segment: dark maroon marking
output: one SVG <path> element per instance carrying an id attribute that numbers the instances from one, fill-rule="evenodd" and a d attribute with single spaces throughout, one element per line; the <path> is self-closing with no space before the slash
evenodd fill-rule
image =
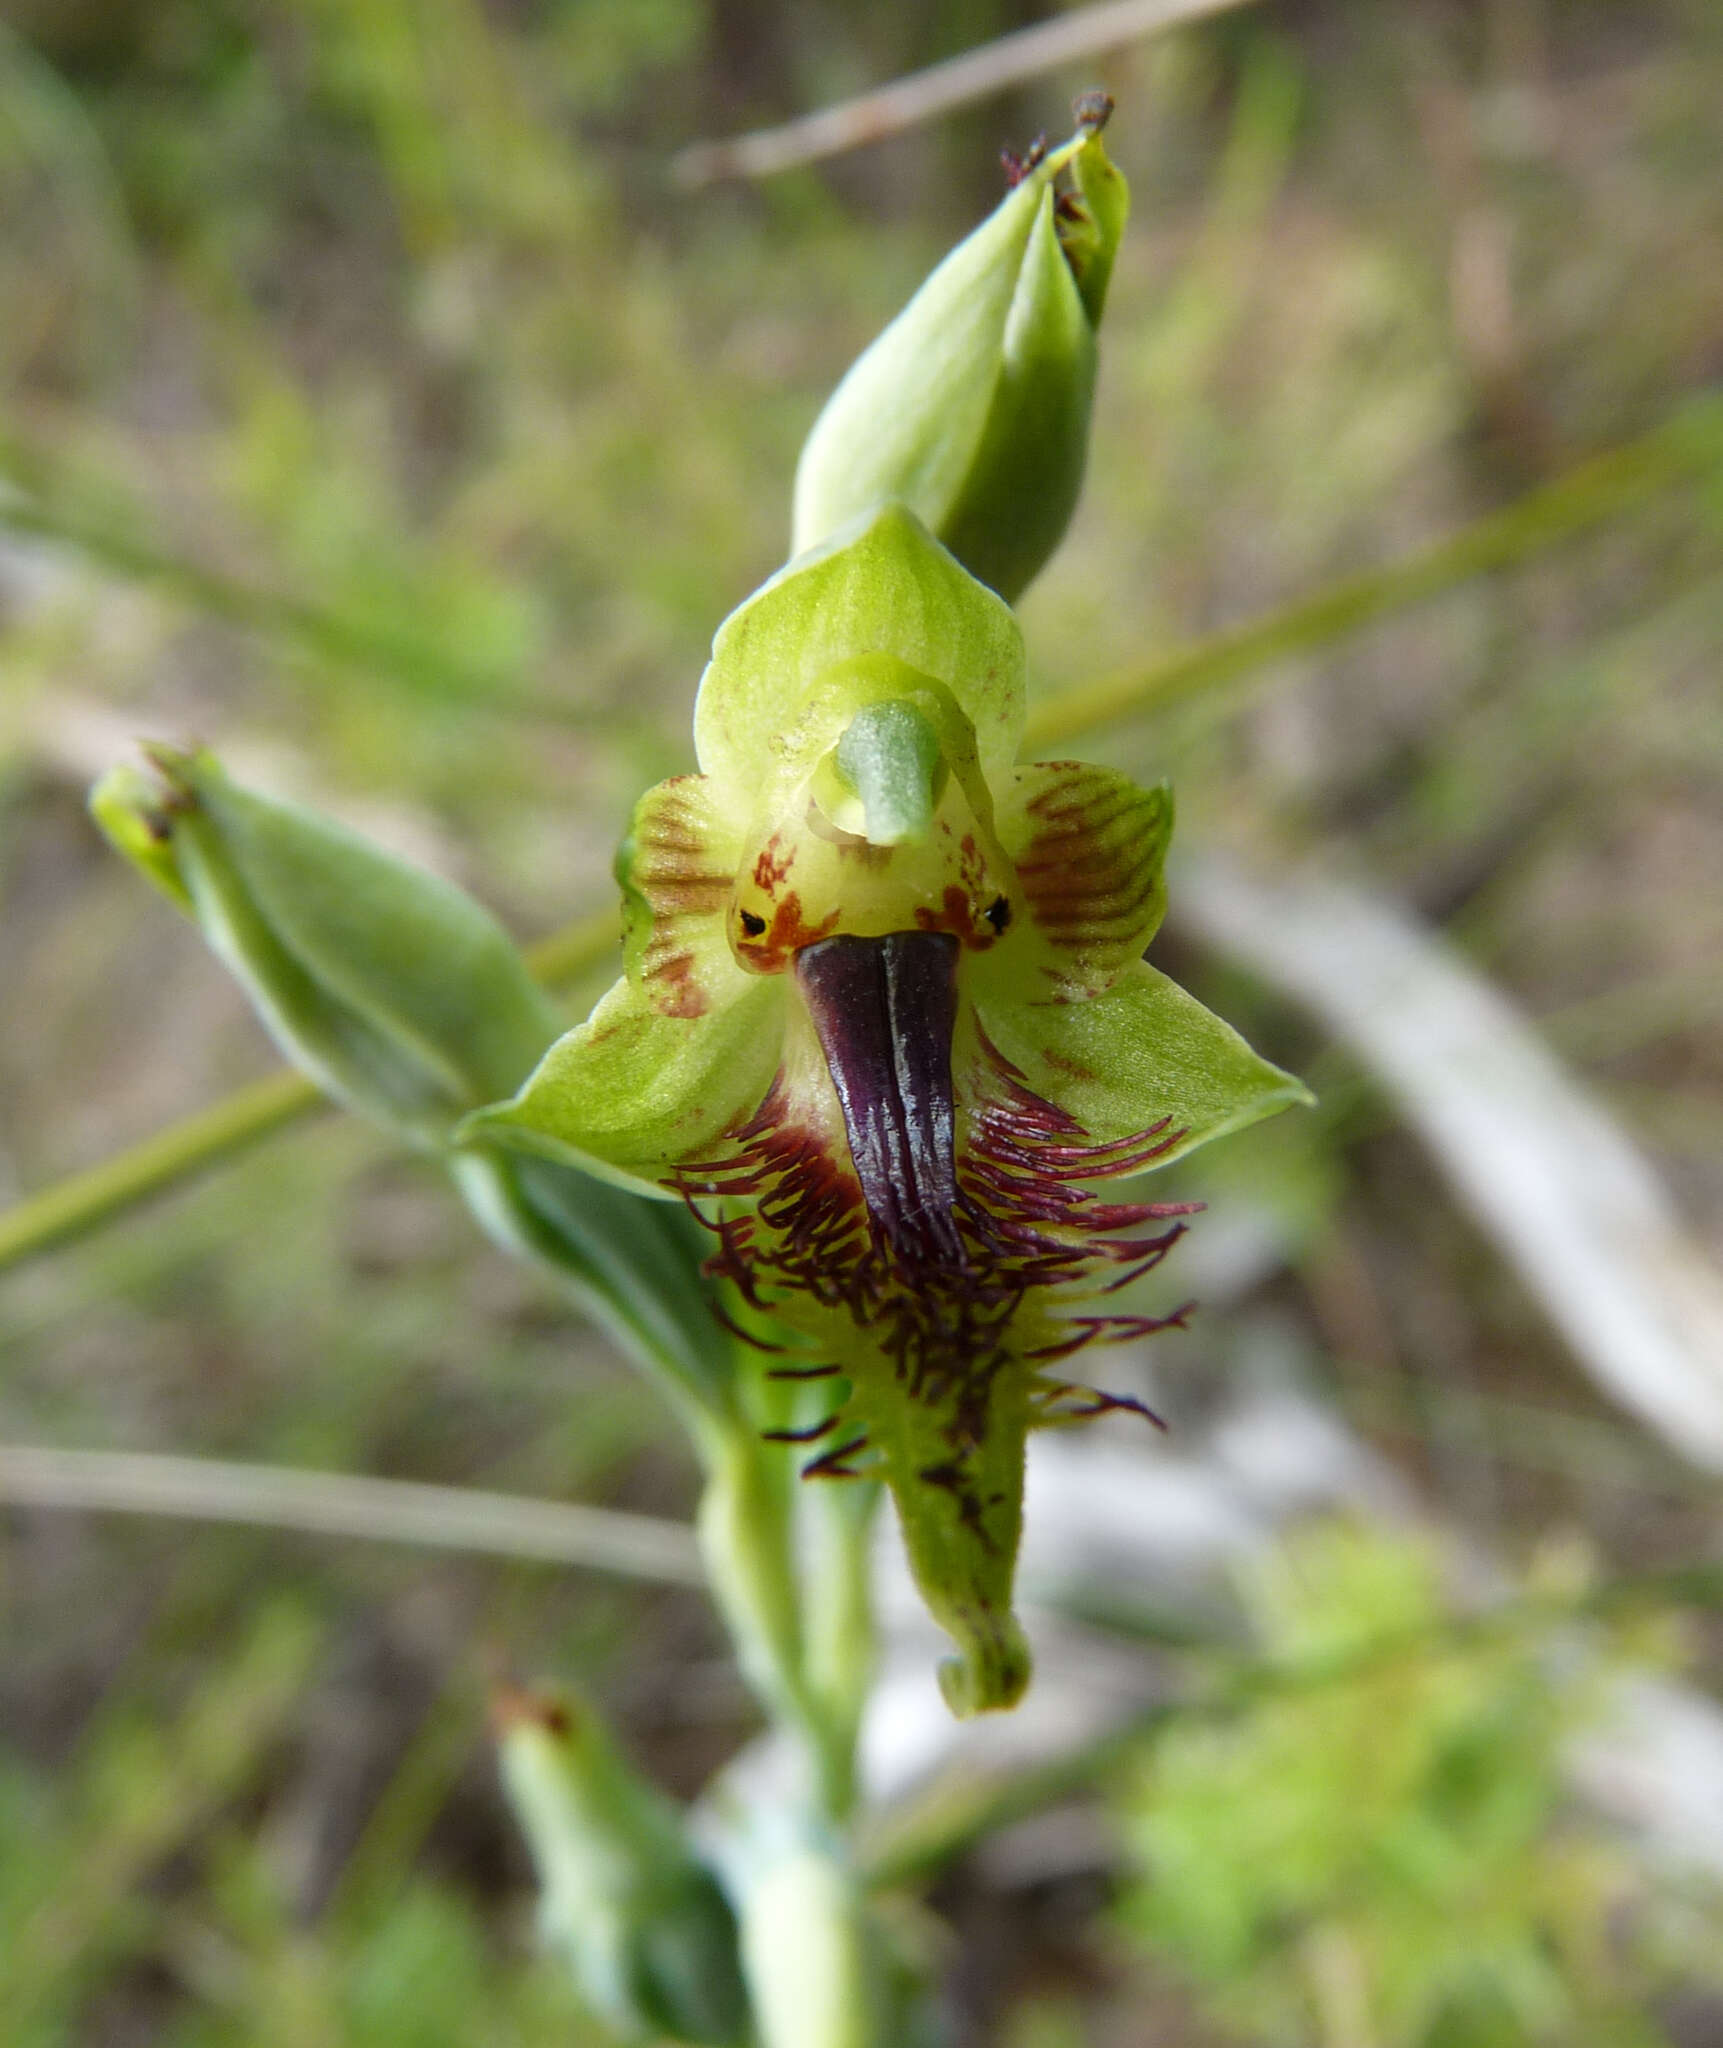
<path id="1" fill-rule="evenodd" d="M 1169 1431 L 1169 1424 L 1157 1413 L 1135 1397 L 1114 1394 L 1080 1383 L 1042 1380 L 1037 1383 L 1033 1395 L 1041 1420 L 1052 1424 L 1091 1420 L 1108 1413 L 1123 1412 L 1139 1416 L 1164 1433 Z M 1057 1405 L 1068 1400 L 1076 1405 Z"/>
<path id="2" fill-rule="evenodd" d="M 954 1214 L 957 1193 L 951 1048 L 957 1008 L 956 975 L 959 941 L 949 933 L 917 931 L 875 937 L 837 936 L 805 946 L 796 954 L 795 971 L 824 1053 L 843 1116 L 851 1157 L 871 1219 L 881 1236 L 910 1264 L 961 1265 L 965 1258 Z"/>
<path id="3" fill-rule="evenodd" d="M 791 1347 L 769 1341 L 739 1324 L 729 1313 L 715 1293 L 708 1302 L 714 1318 L 731 1334 L 755 1350 L 772 1355 L 785 1355 Z"/>
<path id="4" fill-rule="evenodd" d="M 760 1431 L 761 1441 L 790 1444 L 801 1444 L 814 1442 L 829 1434 L 839 1426 L 840 1417 L 834 1414 L 817 1424 L 804 1428 L 790 1428 Z"/>
<path id="5" fill-rule="evenodd" d="M 869 1447 L 869 1440 L 865 1431 L 841 1445 L 824 1453 L 802 1468 L 799 1475 L 803 1480 L 816 1478 L 845 1479 L 859 1478 L 863 1475 L 848 1462 L 852 1457 Z"/>

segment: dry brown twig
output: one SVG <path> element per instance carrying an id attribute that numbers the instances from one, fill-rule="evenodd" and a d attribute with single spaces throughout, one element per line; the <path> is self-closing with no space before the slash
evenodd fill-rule
<path id="1" fill-rule="evenodd" d="M 1065 64 L 1097 55 L 1245 4 L 1247 0 L 1103 0 L 1012 33 L 874 90 L 772 128 L 725 140 L 696 143 L 676 154 L 669 167 L 674 183 L 695 190 L 730 178 L 758 178 L 824 159 L 897 134 L 955 108 L 992 95 Z"/>

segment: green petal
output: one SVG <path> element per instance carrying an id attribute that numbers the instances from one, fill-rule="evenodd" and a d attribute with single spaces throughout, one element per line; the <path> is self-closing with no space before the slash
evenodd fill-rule
<path id="1" fill-rule="evenodd" d="M 1042 763 L 1017 771 L 996 801 L 995 825 L 1001 843 L 1013 862 L 1039 955 L 1034 969 L 1039 985 L 1019 993 L 1068 999 L 1101 993 L 1144 951 L 1165 913 L 1164 859 L 1175 815 L 1168 785 L 1144 789 L 1114 771 L 1081 762 Z"/>
<path id="2" fill-rule="evenodd" d="M 1165 976 L 1139 961 L 1103 994 L 1078 1002 L 1012 1003 L 977 990 L 975 1009 L 989 1040 L 1030 1089 L 1074 1118 L 1095 1144 L 1106 1144 L 1160 1127 L 1172 1141 L 1156 1160 L 1159 1165 L 1289 1106 L 1314 1100 L 1301 1082 L 1258 1057 L 1236 1032 Z M 972 1073 L 969 1088 L 985 1092 L 988 1076 Z"/>
<path id="3" fill-rule="evenodd" d="M 860 657 L 885 655 L 947 686 L 973 727 L 983 770 L 992 776 L 1010 766 L 1023 721 L 1024 659 L 1021 634 L 1007 605 L 966 572 L 903 505 L 888 505 L 825 547 L 792 563 L 731 615 L 719 631 L 695 708 L 695 741 L 700 764 L 738 806 L 751 804 L 798 714 L 828 672 Z"/>
<path id="4" fill-rule="evenodd" d="M 664 1015 L 638 987 L 625 979 L 614 986 L 585 1023 L 559 1040 L 513 1100 L 469 1117 L 459 1136 L 490 1136 L 632 1186 L 658 1182 L 679 1163 L 699 1159 L 727 1127 L 759 1106 L 771 1084 L 782 1053 L 785 984 L 778 978 L 751 977 L 732 967 L 728 985 L 706 1013 L 693 1017 Z"/>
<path id="5" fill-rule="evenodd" d="M 629 978 L 639 984 L 654 1007 L 669 1016 L 701 1016 L 732 983 L 734 966 L 724 919 L 742 850 L 741 831 L 721 814 L 708 778 L 684 775 L 658 785 L 639 800 L 614 867 L 624 895 L 625 955 Z"/>

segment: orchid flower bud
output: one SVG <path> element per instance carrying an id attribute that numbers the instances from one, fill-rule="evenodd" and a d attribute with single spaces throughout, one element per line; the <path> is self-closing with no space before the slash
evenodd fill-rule
<path id="1" fill-rule="evenodd" d="M 336 1099 L 415 1142 L 443 1149 L 461 1116 L 517 1088 L 562 1029 L 563 1018 L 499 925 L 465 894 L 315 813 L 237 785 L 208 753 L 152 749 L 153 776 L 131 766 L 116 768 L 94 790 L 91 807 L 107 836 L 178 908 L 195 918 L 289 1059 Z M 678 1206 L 598 1187 L 587 1174 L 488 1145 L 445 1153 L 471 1211 L 492 1238 L 550 1268 L 662 1383 L 690 1419 L 728 1416 L 734 1388 L 734 1344 L 715 1319 L 701 1273 L 701 1234 Z"/>
<path id="2" fill-rule="evenodd" d="M 462 1114 L 516 1087 L 561 1028 L 562 1018 L 498 923 L 462 892 L 312 811 L 260 795 L 232 781 L 210 753 L 151 748 L 154 777 L 127 766 L 112 771 L 92 793 L 91 810 L 113 844 L 199 924 L 210 944 L 238 979 L 283 1052 L 330 1095 L 421 1143 L 440 1144 Z"/>
<path id="3" fill-rule="evenodd" d="M 1076 504 L 1085 464 L 1096 361 L 1095 335 L 1129 204 L 1126 185 L 1099 140 L 1112 102 L 1092 94 L 1077 103 L 1078 133 L 1069 143 L 1008 161 L 1013 187 L 995 212 L 939 265 L 904 310 L 852 366 L 814 426 L 802 453 L 795 486 L 793 552 L 800 555 L 887 498 L 905 502 L 970 572 L 1010 601 L 1020 595 L 1058 545 Z"/>
<path id="4" fill-rule="evenodd" d="M 469 1119 L 466 1134 L 677 1191 L 712 1233 L 711 1268 L 804 1341 L 805 1353 L 766 1368 L 828 1392 L 827 1413 L 777 1438 L 809 1446 L 803 1476 L 834 1481 L 876 1472 L 891 1486 L 920 1590 L 959 1650 L 941 1677 L 958 1713 L 1013 1704 L 1028 1679 L 1029 1658 L 1010 1608 L 1028 1432 L 1130 1404 L 1071 1381 L 1065 1361 L 1089 1346 L 1162 1326 L 1116 1306 L 1116 1290 L 1166 1255 L 1189 1205 L 1099 1201 L 1083 1183 L 1144 1171 L 1299 1100 L 1306 1092 L 1140 957 L 1160 919 L 1172 799 L 1104 768 L 1071 762 L 1014 765 L 1023 719 L 1023 648 L 1013 614 L 898 503 L 777 575 L 720 628 L 695 709 L 699 773 L 662 783 L 638 804 L 621 868 L 628 917 L 627 972 L 583 1025 L 556 1044 L 514 1099 Z"/>
<path id="5" fill-rule="evenodd" d="M 495 1709 L 504 1786 L 529 1846 L 541 1886 L 539 1918 L 544 1940 L 566 1961 L 587 2004 L 626 2040 L 707 2044 L 707 2048 L 740 2048 L 752 2038 L 735 1915 L 715 1876 L 695 1855 L 677 1809 L 627 1762 L 589 1704 L 567 1693 L 548 1697 L 509 1689 L 499 1696 Z"/>

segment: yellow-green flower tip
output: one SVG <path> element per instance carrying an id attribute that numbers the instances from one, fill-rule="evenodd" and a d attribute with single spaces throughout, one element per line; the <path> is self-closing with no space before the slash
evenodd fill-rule
<path id="1" fill-rule="evenodd" d="M 969 1718 L 980 1712 L 1007 1710 L 1017 1705 L 1027 1688 L 1033 1667 L 1027 1644 L 1015 1619 L 1008 1615 L 981 1615 L 961 1657 L 946 1658 L 939 1666 L 938 1679 L 943 1700 L 956 1718 Z"/>

